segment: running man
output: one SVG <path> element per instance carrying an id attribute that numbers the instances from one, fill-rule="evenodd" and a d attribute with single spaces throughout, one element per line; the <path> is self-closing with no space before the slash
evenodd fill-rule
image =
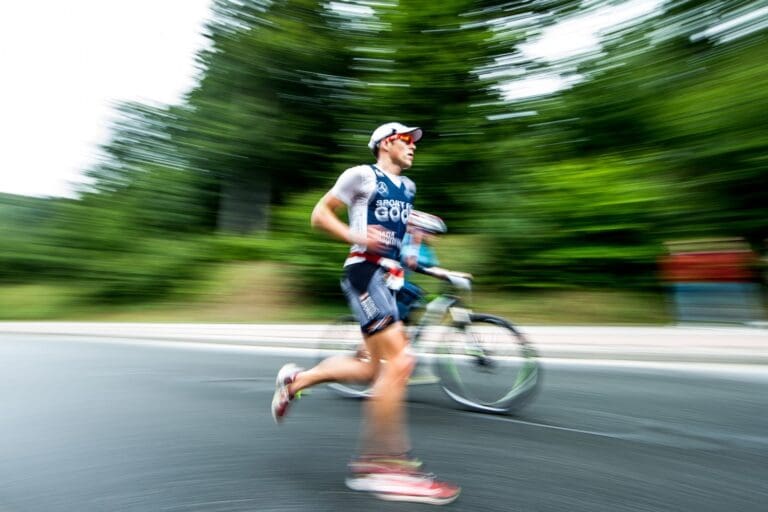
<path id="1" fill-rule="evenodd" d="M 272 406 L 273 419 L 278 422 L 283 420 L 294 397 L 302 390 L 322 382 L 373 382 L 371 398 L 366 401 L 359 457 L 351 462 L 347 486 L 354 490 L 367 491 L 382 499 L 440 504 L 451 503 L 458 495 L 461 489 L 420 471 L 422 462 L 410 457 L 410 444 L 407 432 L 405 400 L 407 383 L 415 364 L 415 358 L 409 350 L 409 340 L 398 315 L 395 292 L 403 284 L 403 270 L 399 263 L 401 249 L 416 190 L 415 183 L 401 174 L 412 166 L 417 143 L 422 135 L 422 129 L 394 122 L 381 125 L 371 135 L 368 146 L 376 159 L 376 164 L 355 166 L 343 172 L 333 187 L 319 200 L 312 213 L 311 224 L 352 245 L 344 264 L 342 287 L 352 311 L 359 320 L 369 357 L 364 360 L 349 356 L 330 357 L 307 371 L 289 363 L 278 372 Z M 340 218 L 336 211 L 347 205 L 349 225 Z"/>

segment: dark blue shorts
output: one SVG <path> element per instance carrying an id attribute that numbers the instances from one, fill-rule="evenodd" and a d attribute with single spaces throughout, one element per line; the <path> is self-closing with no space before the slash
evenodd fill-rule
<path id="1" fill-rule="evenodd" d="M 345 266 L 341 285 L 351 309 L 360 324 L 362 332 L 366 335 L 371 335 L 381 331 L 399 320 L 398 308 L 394 292 L 387 287 L 385 280 L 388 272 L 372 262 L 361 262 Z"/>

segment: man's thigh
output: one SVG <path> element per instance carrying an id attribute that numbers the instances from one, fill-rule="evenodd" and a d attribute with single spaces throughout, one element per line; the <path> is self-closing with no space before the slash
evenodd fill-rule
<path id="1" fill-rule="evenodd" d="M 345 277 L 342 281 L 342 287 L 350 307 L 355 316 L 359 321 L 364 336 L 371 336 L 387 330 L 393 325 L 399 321 L 398 309 L 393 292 L 385 285 L 384 272 L 377 266 L 372 266 L 366 263 L 361 263 L 345 268 Z"/>
<path id="2" fill-rule="evenodd" d="M 398 321 L 383 330 L 368 336 L 364 336 L 365 342 L 369 352 L 374 360 L 391 360 L 408 350 L 409 344 L 402 322 Z"/>

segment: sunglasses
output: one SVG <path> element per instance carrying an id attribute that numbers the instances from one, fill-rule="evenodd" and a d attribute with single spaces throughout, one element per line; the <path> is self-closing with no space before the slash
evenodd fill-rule
<path id="1" fill-rule="evenodd" d="M 396 134 L 389 137 L 388 136 L 388 140 L 391 140 L 398 139 L 402 141 L 406 144 L 409 145 L 415 143 L 415 140 L 412 134 L 404 133 L 406 134 Z"/>

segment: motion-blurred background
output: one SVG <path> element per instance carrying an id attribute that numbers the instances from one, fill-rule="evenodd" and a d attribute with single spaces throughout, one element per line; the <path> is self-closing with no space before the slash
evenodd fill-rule
<path id="1" fill-rule="evenodd" d="M 116 110 L 109 140 L 74 197 L 38 198 L 0 193 L 0 319 L 126 319 L 254 322 L 325 319 L 344 306 L 337 282 L 346 247 L 309 228 L 310 208 L 346 167 L 372 161 L 365 144 L 374 126 L 393 119 L 424 128 L 411 176 L 419 187 L 416 207 L 445 218 L 450 232 L 436 245 L 442 264 L 477 276 L 476 303 L 524 322 L 573 323 L 662 323 L 678 321 L 755 322 L 765 318 L 765 269 L 768 233 L 768 87 L 768 0 L 660 0 L 412 1 L 213 1 L 205 32 L 208 43 L 197 55 L 198 77 L 195 87 L 176 104 L 124 103 Z"/>

